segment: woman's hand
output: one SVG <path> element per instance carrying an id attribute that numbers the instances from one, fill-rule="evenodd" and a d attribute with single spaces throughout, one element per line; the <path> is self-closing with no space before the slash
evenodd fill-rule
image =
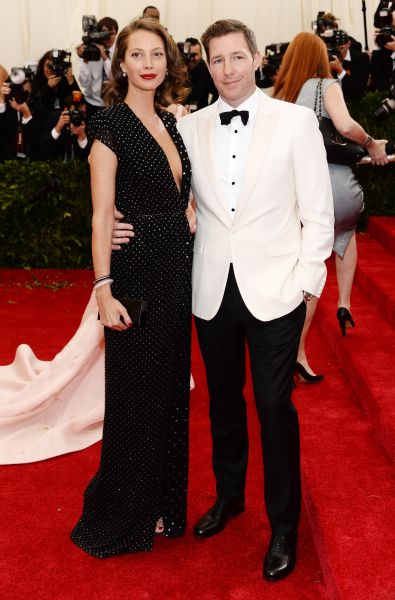
<path id="1" fill-rule="evenodd" d="M 367 150 L 372 160 L 372 165 L 383 165 L 388 164 L 389 161 L 386 152 L 385 147 L 389 140 L 379 140 L 373 139 L 369 146 Z"/>
<path id="2" fill-rule="evenodd" d="M 109 284 L 96 289 L 96 296 L 100 318 L 100 323 L 104 326 L 118 331 L 122 331 L 126 330 L 132 326 L 132 321 L 129 316 L 125 307 L 117 300 L 112 296 Z M 121 319 L 122 316 L 123 322 Z"/>
<path id="3" fill-rule="evenodd" d="M 62 78 L 61 77 L 61 76 L 52 75 L 48 78 L 47 82 L 48 86 L 53 89 L 54 88 L 59 84 Z"/>
<path id="4" fill-rule="evenodd" d="M 72 71 L 72 67 L 71 66 L 67 69 L 66 69 L 64 74 L 68 84 L 71 86 L 73 84 L 74 80 L 74 75 Z"/>

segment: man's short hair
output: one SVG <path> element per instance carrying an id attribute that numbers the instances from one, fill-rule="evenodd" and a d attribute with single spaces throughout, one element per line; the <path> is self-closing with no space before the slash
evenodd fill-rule
<path id="1" fill-rule="evenodd" d="M 200 49 L 201 48 L 201 44 L 199 40 L 195 38 L 191 37 L 187 37 L 185 41 L 186 43 L 190 43 L 191 45 L 192 46 L 199 45 Z"/>
<path id="2" fill-rule="evenodd" d="M 145 7 L 142 13 L 143 18 L 144 17 L 147 10 L 152 9 L 157 10 L 159 13 L 159 9 L 156 7 L 152 5 L 150 5 Z"/>
<path id="3" fill-rule="evenodd" d="M 210 60 L 209 53 L 209 43 L 212 39 L 232 33 L 242 33 L 244 36 L 252 56 L 254 56 L 258 50 L 256 38 L 254 32 L 243 23 L 237 20 L 231 19 L 224 20 L 218 20 L 207 28 L 201 38 L 208 60 Z"/>
<path id="4" fill-rule="evenodd" d="M 110 17 L 104 17 L 98 21 L 97 26 L 99 31 L 102 31 L 103 28 L 105 28 L 109 31 L 110 31 L 114 30 L 117 34 L 119 28 L 118 26 L 118 22 L 114 19 Z"/>

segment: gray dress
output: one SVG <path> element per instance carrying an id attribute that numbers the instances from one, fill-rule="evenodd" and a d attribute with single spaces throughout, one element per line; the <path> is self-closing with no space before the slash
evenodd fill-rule
<path id="1" fill-rule="evenodd" d="M 352 235 L 356 228 L 360 214 L 363 210 L 364 206 L 363 201 L 363 191 L 350 167 L 341 165 L 329 164 L 329 171 L 333 193 L 335 222 L 335 237 L 333 249 L 336 254 L 342 258 L 345 252 Z M 315 92 L 319 78 L 311 78 L 305 82 L 295 103 L 313 109 L 314 107 Z M 330 85 L 339 83 L 334 79 L 324 79 L 322 89 L 323 99 L 322 112 L 322 116 L 330 118 L 325 108 L 325 94 Z"/>

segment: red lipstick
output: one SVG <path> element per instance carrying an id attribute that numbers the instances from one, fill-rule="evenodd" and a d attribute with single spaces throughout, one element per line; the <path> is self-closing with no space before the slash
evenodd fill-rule
<path id="1" fill-rule="evenodd" d="M 142 78 L 146 80 L 151 80 L 155 79 L 157 75 L 155 74 L 144 74 L 146 75 L 141 75 L 141 79 Z"/>

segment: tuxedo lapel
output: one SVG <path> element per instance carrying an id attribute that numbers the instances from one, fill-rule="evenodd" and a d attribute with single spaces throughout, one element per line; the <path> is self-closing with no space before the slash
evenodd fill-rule
<path id="1" fill-rule="evenodd" d="M 250 197 L 265 166 L 267 158 L 270 153 L 272 143 L 278 119 L 278 114 L 274 107 L 274 103 L 262 93 L 259 104 L 253 131 L 244 182 L 237 204 L 234 220 L 235 224 L 244 210 Z"/>
<path id="2" fill-rule="evenodd" d="M 225 212 L 228 221 L 230 220 L 227 202 L 221 187 L 220 181 L 215 167 L 214 144 L 214 139 L 215 123 L 217 115 L 217 103 L 215 103 L 206 118 L 198 120 L 198 136 L 200 149 L 200 153 L 208 178 L 216 193 L 219 203 Z"/>

